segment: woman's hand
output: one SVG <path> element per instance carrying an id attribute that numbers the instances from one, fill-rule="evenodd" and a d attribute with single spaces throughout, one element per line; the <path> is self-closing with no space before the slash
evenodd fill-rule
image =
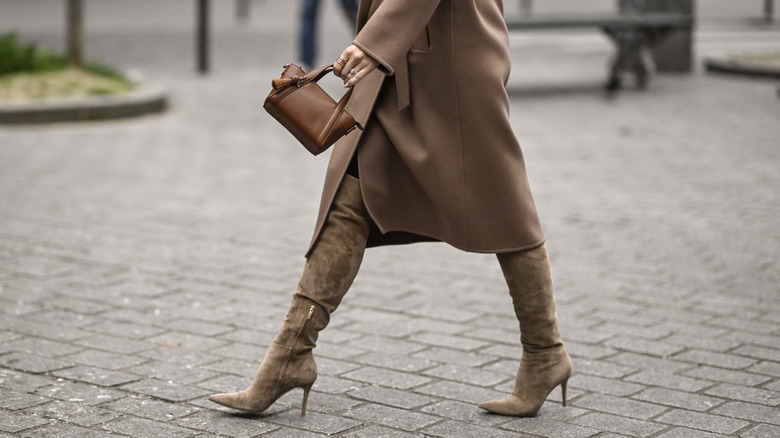
<path id="1" fill-rule="evenodd" d="M 333 64 L 334 68 L 334 73 L 344 81 L 346 88 L 352 87 L 364 77 L 378 67 L 378 62 L 373 59 L 360 49 L 354 45 L 350 45 L 341 55 L 339 59 Z"/>

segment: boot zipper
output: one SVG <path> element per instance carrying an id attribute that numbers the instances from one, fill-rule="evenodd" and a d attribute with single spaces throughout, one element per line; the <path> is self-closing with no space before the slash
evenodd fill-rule
<path id="1" fill-rule="evenodd" d="M 298 333 L 294 341 L 289 354 L 288 359 L 285 365 L 285 369 L 283 374 L 277 386 L 277 392 L 276 396 L 278 396 L 278 392 L 280 388 L 286 377 L 287 366 L 292 359 L 296 349 L 296 345 L 298 340 L 302 334 L 312 317 L 315 310 L 315 305 L 311 305 L 307 316 L 303 323 L 301 328 Z"/>

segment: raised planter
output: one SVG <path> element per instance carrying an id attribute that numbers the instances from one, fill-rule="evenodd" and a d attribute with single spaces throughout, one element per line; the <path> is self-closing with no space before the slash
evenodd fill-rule
<path id="1" fill-rule="evenodd" d="M 159 86 L 140 86 L 135 90 L 125 94 L 109 96 L 92 96 L 80 98 L 49 99 L 32 101 L 0 103 L 0 124 L 34 124 L 115 119 L 133 117 L 166 111 L 168 104 L 168 95 L 166 90 Z"/>

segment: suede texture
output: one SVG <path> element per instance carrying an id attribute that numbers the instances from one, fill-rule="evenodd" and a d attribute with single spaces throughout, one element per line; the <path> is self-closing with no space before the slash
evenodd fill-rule
<path id="1" fill-rule="evenodd" d="M 550 392 L 558 385 L 562 385 L 564 407 L 566 384 L 572 373 L 573 367 L 571 360 L 563 344 L 558 327 L 549 259 L 546 247 L 543 245 L 531 250 L 501 254 L 497 256 L 506 280 L 520 326 L 523 353 L 512 394 L 502 399 L 481 403 L 479 407 L 497 414 L 524 417 L 536 415 Z"/>
<path id="2" fill-rule="evenodd" d="M 327 326 L 332 312 L 337 308 L 356 276 L 362 261 L 371 222 L 362 200 L 359 182 L 351 176 L 345 176 L 322 233 L 306 262 L 286 318 L 268 351 L 249 387 L 240 393 L 216 394 L 209 397 L 211 401 L 235 409 L 248 412 L 262 412 L 288 391 L 297 388 L 304 388 L 304 400 L 302 406 L 302 415 L 304 415 L 309 391 L 317 376 L 317 368 L 312 352 L 315 347 L 319 332 Z"/>

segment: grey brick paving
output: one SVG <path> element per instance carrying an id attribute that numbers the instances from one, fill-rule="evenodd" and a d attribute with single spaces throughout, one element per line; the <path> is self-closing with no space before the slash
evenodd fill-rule
<path id="1" fill-rule="evenodd" d="M 327 157 L 311 158 L 259 108 L 269 80 L 295 54 L 294 10 L 281 2 L 254 2 L 250 22 L 235 24 L 233 2 L 214 2 L 214 73 L 203 77 L 192 74 L 192 2 L 137 0 L 133 2 L 89 2 L 86 55 L 125 68 L 139 68 L 147 80 L 169 86 L 173 105 L 167 114 L 118 122 L 0 127 L 0 437 L 338 437 L 342 438 L 503 437 L 774 437 L 780 435 L 780 239 L 777 165 L 779 161 L 776 82 L 705 74 L 656 76 L 645 93 L 627 90 L 611 100 L 597 92 L 611 48 L 598 31 L 511 34 L 515 66 L 509 83 L 512 125 L 520 139 L 552 259 L 561 329 L 575 365 L 565 409 L 557 387 L 534 420 L 487 415 L 475 405 L 511 392 L 520 354 L 518 326 L 495 258 L 430 244 L 369 250 L 352 289 L 317 342 L 319 373 L 304 419 L 300 417 L 301 389 L 289 392 L 262 415 L 235 414 L 206 400 L 206 394 L 239 389 L 247 384 L 285 315 L 314 221 Z M 780 51 L 777 27 L 730 19 L 697 22 L 696 56 L 723 56 L 733 51 Z M 20 38 L 60 49 L 62 12 L 44 0 L 0 0 L 0 32 L 19 27 Z M 350 38 L 345 26 L 323 26 L 323 60 L 335 58 Z M 702 14 L 722 6 L 724 17 L 733 17 L 741 2 L 712 0 L 696 3 Z M 563 12 L 599 2 L 533 2 L 543 12 Z M 335 2 L 326 1 L 323 20 L 341 21 Z"/>

